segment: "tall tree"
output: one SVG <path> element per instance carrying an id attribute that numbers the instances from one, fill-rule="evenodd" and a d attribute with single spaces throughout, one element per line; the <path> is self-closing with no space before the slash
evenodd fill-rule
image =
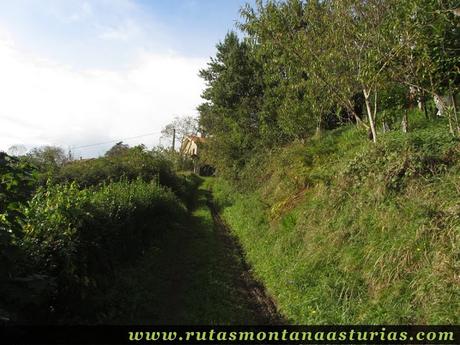
<path id="1" fill-rule="evenodd" d="M 391 66 L 393 80 L 415 90 L 423 97 L 430 95 L 442 101 L 446 98 L 449 103 L 453 103 L 454 96 L 460 90 L 460 16 L 454 11 L 459 5 L 457 0 L 408 0 L 396 2 L 392 16 L 392 36 L 398 38 L 398 57 Z M 460 126 L 455 115 L 455 108 L 453 112 L 447 112 L 451 131 L 460 134 Z"/>
<path id="2" fill-rule="evenodd" d="M 244 41 L 240 41 L 235 32 L 229 32 L 222 42 L 218 44 L 216 57 L 211 59 L 207 68 L 200 71 L 200 75 L 205 81 L 207 86 L 202 96 L 207 101 L 198 107 L 200 114 L 200 125 L 205 132 L 210 134 L 208 149 L 208 159 L 222 170 L 227 170 L 236 173 L 245 162 L 254 148 L 260 136 L 260 123 L 259 112 L 263 89 L 260 80 L 260 67 L 253 58 L 250 45 Z"/>

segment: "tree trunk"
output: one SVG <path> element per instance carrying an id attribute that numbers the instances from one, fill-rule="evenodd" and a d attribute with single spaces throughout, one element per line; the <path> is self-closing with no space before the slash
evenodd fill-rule
<path id="1" fill-rule="evenodd" d="M 424 102 L 425 104 L 424 97 L 424 93 L 419 89 L 417 93 L 417 102 L 419 111 L 423 111 L 424 107 Z"/>
<path id="2" fill-rule="evenodd" d="M 403 133 L 407 133 L 408 131 L 408 112 L 406 108 L 403 116 L 402 122 L 401 124 Z"/>
<path id="3" fill-rule="evenodd" d="M 450 133 L 455 137 L 459 132 L 459 126 L 455 102 L 455 99 L 452 92 L 450 91 L 447 96 L 444 96 L 435 94 L 434 97 L 435 102 L 438 109 L 438 116 L 446 116 L 448 120 L 449 128 Z"/>
<path id="4" fill-rule="evenodd" d="M 387 120 L 383 120 L 382 128 L 382 132 L 385 133 L 389 131 L 390 129 L 386 121 Z"/>
<path id="5" fill-rule="evenodd" d="M 369 121 L 370 128 L 372 136 L 372 140 L 375 144 L 377 141 L 377 136 L 375 127 L 374 118 L 369 99 L 370 93 L 366 88 L 363 88 L 363 92 L 365 100 L 366 107 Z"/>

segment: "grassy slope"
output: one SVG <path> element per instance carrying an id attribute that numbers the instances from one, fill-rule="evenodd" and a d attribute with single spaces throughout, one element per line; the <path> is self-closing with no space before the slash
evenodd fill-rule
<path id="1" fill-rule="evenodd" d="M 420 119 L 412 124 L 413 130 L 409 135 L 393 132 L 381 137 L 378 145 L 374 146 L 367 141 L 364 135 L 351 128 L 335 131 L 306 144 L 294 144 L 275 153 L 265 159 L 261 169 L 260 160 L 247 169 L 247 183 L 244 194 L 236 194 L 234 188 L 222 180 L 215 181 L 213 188 L 214 194 L 221 207 L 224 217 L 240 240 L 256 273 L 277 301 L 282 313 L 294 323 L 459 323 L 460 298 L 459 277 L 460 185 L 459 141 L 450 138 L 443 122 L 427 123 Z"/>

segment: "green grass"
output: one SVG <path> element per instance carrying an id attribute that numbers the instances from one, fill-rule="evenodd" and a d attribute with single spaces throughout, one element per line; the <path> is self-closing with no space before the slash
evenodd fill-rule
<path id="1" fill-rule="evenodd" d="M 343 129 L 325 134 L 321 139 L 281 149 L 258 164 L 264 169 L 242 172 L 253 177 L 245 183 L 253 185 L 250 191 L 237 189 L 225 180 L 212 181 L 213 193 L 221 208 L 222 214 L 240 240 L 256 274 L 276 299 L 281 312 L 293 323 L 412 323 L 459 323 L 460 289 L 458 284 L 460 213 L 459 203 L 460 185 L 460 143 L 448 134 L 442 121 L 435 124 L 417 119 L 415 130 L 407 135 L 395 132 L 380 136 L 379 143 L 375 146 L 366 141 L 355 128 Z"/>
<path id="2" fill-rule="evenodd" d="M 154 244 L 137 263 L 121 270 L 109 293 L 107 294 L 105 304 L 111 306 L 105 313 L 99 315 L 99 321 L 104 323 L 161 324 L 255 324 L 257 317 L 246 294 L 240 289 L 239 281 L 243 266 L 241 259 L 235 249 L 226 245 L 214 224 L 208 204 L 209 192 L 202 188 L 197 193 L 195 207 L 186 221 L 171 227 Z"/>
<path id="3" fill-rule="evenodd" d="M 187 271 L 188 289 L 185 300 L 184 320 L 188 323 L 197 324 L 242 324 L 253 323 L 255 318 L 245 295 L 240 292 L 238 281 L 243 268 L 243 264 L 235 249 L 226 245 L 213 222 L 210 210 L 206 204 L 209 197 L 208 192 L 201 189 L 197 208 L 193 213 L 191 223 L 192 233 L 188 243 L 188 251 L 190 255 L 189 263 L 190 267 Z"/>

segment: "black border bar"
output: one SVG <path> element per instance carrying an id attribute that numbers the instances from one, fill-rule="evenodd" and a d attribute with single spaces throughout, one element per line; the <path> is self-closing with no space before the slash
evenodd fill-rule
<path id="1" fill-rule="evenodd" d="M 73 326 L 5 325 L 0 327 L 0 344 L 70 344 L 209 344 L 272 344 L 276 345 L 287 344 L 460 344 L 460 326 L 450 325 L 425 326 L 419 325 L 334 325 L 274 326 L 129 326 Z"/>

